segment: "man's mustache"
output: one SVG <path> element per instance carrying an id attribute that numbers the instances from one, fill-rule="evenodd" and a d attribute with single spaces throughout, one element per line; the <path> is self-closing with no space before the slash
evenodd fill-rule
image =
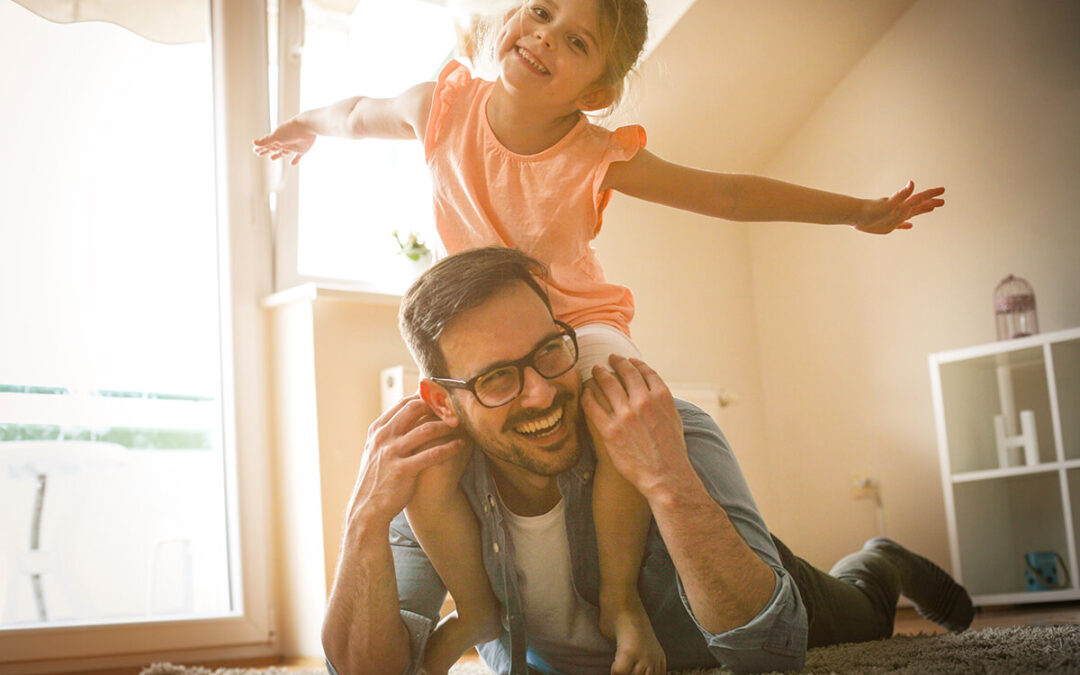
<path id="1" fill-rule="evenodd" d="M 524 410 L 508 417 L 506 423 L 504 424 L 503 431 L 510 431 L 515 427 L 528 422 L 545 418 L 550 415 L 556 410 L 565 406 L 566 403 L 573 400 L 574 394 L 567 390 L 561 390 L 555 397 L 551 406 L 543 411 L 528 410 Z"/>

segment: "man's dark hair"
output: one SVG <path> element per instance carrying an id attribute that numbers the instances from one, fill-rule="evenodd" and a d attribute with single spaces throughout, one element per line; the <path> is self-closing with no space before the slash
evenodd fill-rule
<path id="1" fill-rule="evenodd" d="M 533 289 L 551 311 L 550 299 L 538 279 L 546 276 L 547 270 L 544 264 L 515 249 L 494 246 L 468 250 L 445 258 L 423 273 L 406 292 L 402 299 L 399 314 L 400 331 L 424 376 L 433 377 L 449 377 L 446 361 L 439 343 L 441 336 L 447 325 L 463 312 L 479 306 L 500 291 L 517 282 L 523 282 Z"/>

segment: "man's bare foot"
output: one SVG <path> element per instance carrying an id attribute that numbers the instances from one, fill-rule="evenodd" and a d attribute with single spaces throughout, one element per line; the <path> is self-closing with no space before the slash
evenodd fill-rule
<path id="1" fill-rule="evenodd" d="M 611 675 L 661 675 L 666 672 L 666 658 L 663 650 L 656 637 L 648 617 L 639 599 L 635 596 L 634 600 L 621 608 L 607 613 L 601 610 L 600 628 L 603 633 L 616 641 L 616 653 L 611 669 Z"/>
<path id="2" fill-rule="evenodd" d="M 473 614 L 462 618 L 456 610 L 442 619 L 427 642 L 421 672 L 425 675 L 445 675 L 467 649 L 491 640 L 499 636 L 503 630 L 499 617 L 498 608 L 494 612 L 490 613 L 482 620 L 470 620 Z"/>

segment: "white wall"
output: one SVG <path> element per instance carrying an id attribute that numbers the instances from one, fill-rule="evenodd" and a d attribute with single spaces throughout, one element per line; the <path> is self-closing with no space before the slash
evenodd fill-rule
<path id="1" fill-rule="evenodd" d="M 922 0 L 914 5 L 839 85 L 764 170 L 768 175 L 868 196 L 885 195 L 912 178 L 923 187 L 946 185 L 946 207 L 918 221 L 914 230 L 879 238 L 840 229 L 784 224 L 754 227 L 749 240 L 772 485 L 778 506 L 769 525 L 798 552 L 819 565 L 828 565 L 876 532 L 872 507 L 850 497 L 850 473 L 865 471 L 881 480 L 889 533 L 943 563 L 948 561 L 944 510 L 933 427 L 927 353 L 995 340 L 992 292 L 1002 277 L 1013 272 L 1034 284 L 1042 332 L 1080 325 L 1080 228 L 1075 209 L 1080 179 L 1080 4 L 1071 0 Z"/>

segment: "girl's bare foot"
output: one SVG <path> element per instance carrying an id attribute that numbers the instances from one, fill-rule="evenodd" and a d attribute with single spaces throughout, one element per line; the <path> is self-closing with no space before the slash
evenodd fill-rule
<path id="1" fill-rule="evenodd" d="M 635 595 L 633 600 L 614 611 L 607 613 L 601 610 L 600 628 L 603 633 L 616 641 L 616 651 L 611 670 L 611 675 L 661 675 L 666 672 L 666 658 L 663 650 L 655 635 L 648 617 L 639 599 Z"/>
<path id="2" fill-rule="evenodd" d="M 421 672 L 427 675 L 445 675 L 467 649 L 491 640 L 499 636 L 502 630 L 497 606 L 493 612 L 486 612 L 481 620 L 472 620 L 472 614 L 462 618 L 456 610 L 442 619 L 429 639 L 425 651 Z"/>

